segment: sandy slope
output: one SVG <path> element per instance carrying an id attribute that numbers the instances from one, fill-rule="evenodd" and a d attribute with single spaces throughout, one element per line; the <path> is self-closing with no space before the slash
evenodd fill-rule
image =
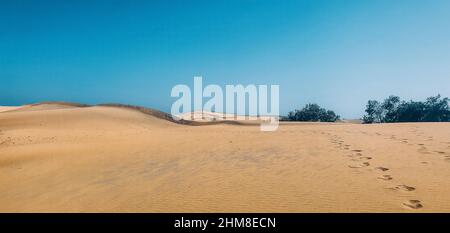
<path id="1" fill-rule="evenodd" d="M 0 106 L 0 113 L 3 112 L 9 111 L 16 110 L 22 107 L 23 106 Z"/>
<path id="2" fill-rule="evenodd" d="M 423 212 L 450 212 L 450 123 L 393 124 L 373 125 L 347 124 L 305 124 L 285 123 L 275 132 L 260 132 L 258 126 L 220 125 L 196 126 L 179 125 L 132 110 L 112 107 L 61 107 L 49 105 L 27 110 L 0 113 L 0 212 L 184 212 Z"/>

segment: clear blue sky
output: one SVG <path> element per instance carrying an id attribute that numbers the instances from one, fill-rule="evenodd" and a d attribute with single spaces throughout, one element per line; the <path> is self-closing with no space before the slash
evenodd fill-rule
<path id="1" fill-rule="evenodd" d="M 407 99 L 421 99 L 438 93 L 450 97 L 450 1 L 381 0 L 279 1 L 130 1 L 0 1 L 0 105 L 17 105 L 49 100 L 89 103 L 115 102 L 142 105 L 168 111 L 174 99 L 170 97 L 171 88 L 176 84 L 185 83 L 191 85 L 193 75 L 203 75 L 205 84 L 280 84 L 280 111 L 284 114 L 309 102 L 315 102 L 348 118 L 356 118 L 362 116 L 367 99 L 381 99 L 393 93 Z"/>

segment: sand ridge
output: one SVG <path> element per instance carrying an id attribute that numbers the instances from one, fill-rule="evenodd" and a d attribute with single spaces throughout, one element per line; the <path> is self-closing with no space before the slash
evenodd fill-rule
<path id="1" fill-rule="evenodd" d="M 6 112 L 16 110 L 23 107 L 24 106 L 0 106 L 0 113 L 2 112 Z"/>
<path id="2" fill-rule="evenodd" d="M 369 125 L 341 123 L 282 123 L 276 132 L 260 132 L 259 126 L 224 124 L 196 126 L 175 123 L 168 120 L 128 108 L 109 106 L 59 106 L 52 103 L 32 109 L 0 113 L 0 212 L 449 212 L 450 206 L 450 123 L 414 123 Z"/>

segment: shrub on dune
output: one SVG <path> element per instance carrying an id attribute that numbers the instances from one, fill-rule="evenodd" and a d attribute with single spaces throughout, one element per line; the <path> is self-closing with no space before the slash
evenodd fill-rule
<path id="1" fill-rule="evenodd" d="M 322 108 L 317 104 L 308 104 L 300 110 L 295 110 L 288 113 L 287 119 L 291 121 L 310 121 L 319 122 L 317 121 L 324 122 L 334 122 L 340 119 L 340 116 L 338 115 L 333 111 Z"/>
<path id="2" fill-rule="evenodd" d="M 363 118 L 364 123 L 382 123 L 405 122 L 450 122 L 450 115 L 449 98 L 443 98 L 439 95 L 431 97 L 428 97 L 425 102 L 417 101 L 401 101 L 399 97 L 395 96 L 390 96 L 381 103 L 375 100 L 369 100 L 366 106 L 366 114 Z"/>

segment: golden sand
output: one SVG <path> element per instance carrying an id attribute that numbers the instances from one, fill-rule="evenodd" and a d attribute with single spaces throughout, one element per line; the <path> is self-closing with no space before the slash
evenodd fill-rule
<path id="1" fill-rule="evenodd" d="M 126 108 L 106 107 L 78 107 L 47 104 L 47 106 L 31 106 L 14 111 L 0 112 L 0 212 L 450 212 L 450 123 L 373 124 L 369 125 L 342 123 L 283 123 L 276 132 L 261 132 L 258 126 L 223 125 L 193 126 L 176 124 Z"/>
<path id="2" fill-rule="evenodd" d="M 11 111 L 16 110 L 22 107 L 23 106 L 0 106 L 0 113 L 3 112 Z"/>

